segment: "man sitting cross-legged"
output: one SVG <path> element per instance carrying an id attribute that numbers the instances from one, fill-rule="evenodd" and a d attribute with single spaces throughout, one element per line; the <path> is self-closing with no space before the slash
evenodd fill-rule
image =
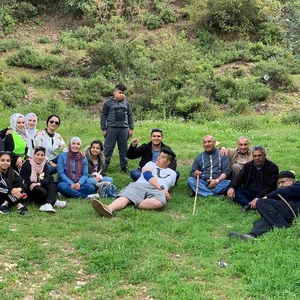
<path id="1" fill-rule="evenodd" d="M 143 167 L 141 177 L 135 182 L 130 184 L 122 190 L 120 192 L 115 200 L 110 205 L 106 205 L 97 200 L 92 200 L 92 205 L 95 210 L 102 215 L 109 218 L 112 217 L 113 212 L 124 208 L 130 204 L 134 204 L 136 208 L 147 210 L 159 210 L 163 209 L 170 198 L 170 188 L 175 185 L 176 177 L 176 172 L 168 167 L 175 158 L 175 154 L 170 148 L 164 147 L 161 151 L 160 155 L 157 159 L 156 163 L 149 162 Z"/>

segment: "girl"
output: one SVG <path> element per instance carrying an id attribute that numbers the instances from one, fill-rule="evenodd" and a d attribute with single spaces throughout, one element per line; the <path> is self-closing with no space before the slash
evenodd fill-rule
<path id="1" fill-rule="evenodd" d="M 45 212 L 55 212 L 53 205 L 57 207 L 62 208 L 66 206 L 66 202 L 64 201 L 56 200 L 56 186 L 46 164 L 45 155 L 46 151 L 44 147 L 38 147 L 34 149 L 34 153 L 33 158 L 25 161 L 22 166 L 20 173 L 21 177 L 24 178 L 28 188 L 27 189 L 28 200 L 37 204 L 39 203 L 42 204 L 39 209 L 40 211 Z"/>
<path id="2" fill-rule="evenodd" d="M 48 117 L 46 122 L 47 128 L 43 130 L 37 132 L 34 142 L 35 146 L 43 146 L 46 150 L 46 158 L 48 167 L 51 175 L 57 172 L 57 164 L 59 153 L 58 155 L 58 150 L 67 151 L 67 146 L 64 141 L 60 134 L 59 135 L 56 131 L 59 126 L 61 122 L 59 116 L 53 114 Z"/>
<path id="3" fill-rule="evenodd" d="M 95 190 L 97 190 L 100 182 L 109 182 L 113 183 L 113 178 L 105 176 L 102 176 L 101 172 L 104 164 L 103 145 L 103 144 L 100 140 L 96 140 L 91 143 L 90 147 L 86 148 L 85 153 L 85 155 L 88 161 L 88 171 L 89 177 L 87 181 L 95 186 Z"/>
<path id="4" fill-rule="evenodd" d="M 87 182 L 88 176 L 88 162 L 86 157 L 83 157 L 80 151 L 81 147 L 81 141 L 79 137 L 72 137 L 69 144 L 69 148 L 68 152 L 64 152 L 59 156 L 57 166 L 58 175 L 57 188 L 58 192 L 69 198 L 82 198 L 86 199 L 99 198 L 99 194 L 91 194 L 95 192 L 95 186 L 92 184 Z"/>
<path id="5" fill-rule="evenodd" d="M 0 154 L 0 210 L 0 214 L 9 214 L 9 205 L 16 205 L 17 208 L 20 215 L 27 215 L 28 211 L 26 207 L 21 203 L 22 199 L 25 197 L 24 192 L 26 188 L 26 185 L 22 177 L 19 176 L 17 172 L 12 169 L 11 164 L 11 154 L 5 151 L 1 151 Z"/>
<path id="6" fill-rule="evenodd" d="M 28 113 L 25 117 L 25 124 L 31 140 L 32 146 L 34 149 L 34 140 L 37 130 L 36 128 L 37 124 L 37 117 L 34 113 L 30 112 L 32 113 Z"/>

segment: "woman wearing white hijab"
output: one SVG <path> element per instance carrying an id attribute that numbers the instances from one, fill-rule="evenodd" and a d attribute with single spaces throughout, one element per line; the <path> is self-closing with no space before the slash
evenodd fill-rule
<path id="1" fill-rule="evenodd" d="M 37 130 L 36 128 L 38 119 L 35 113 L 29 112 L 25 117 L 25 124 L 30 137 L 32 142 L 32 146 L 34 147 L 34 140 Z"/>
<path id="2" fill-rule="evenodd" d="M 10 128 L 12 129 L 7 131 L 5 141 L 5 147 L 6 151 L 10 151 L 21 157 L 24 160 L 27 156 L 32 158 L 33 150 L 31 139 L 27 130 L 25 126 L 25 116 L 19 113 L 14 113 L 10 118 Z M 17 166 L 20 167 L 20 163 L 17 163 Z"/>

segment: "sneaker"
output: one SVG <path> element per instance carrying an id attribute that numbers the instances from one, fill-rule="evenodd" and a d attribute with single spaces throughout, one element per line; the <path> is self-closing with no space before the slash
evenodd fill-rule
<path id="1" fill-rule="evenodd" d="M 55 213 L 55 209 L 53 207 L 50 203 L 47 203 L 43 205 L 39 208 L 39 211 L 44 212 L 48 212 Z"/>
<path id="2" fill-rule="evenodd" d="M 62 208 L 61 209 L 65 207 L 66 207 L 67 204 L 66 201 L 58 200 L 56 200 L 55 204 L 54 202 L 54 207 L 58 208 Z"/>
<path id="3" fill-rule="evenodd" d="M 106 218 L 111 218 L 112 216 L 112 212 L 108 205 L 106 205 L 100 202 L 99 200 L 93 199 L 92 201 L 92 205 L 95 211 L 96 211 L 103 216 L 108 217 Z"/>
<path id="4" fill-rule="evenodd" d="M 29 213 L 27 208 L 24 206 L 20 207 L 18 210 L 19 214 L 24 216 L 28 214 Z"/>
<path id="5" fill-rule="evenodd" d="M 0 206 L 0 214 L 9 214 L 9 210 L 7 205 L 4 205 Z"/>
<path id="6" fill-rule="evenodd" d="M 99 199 L 100 195 L 99 197 L 99 194 L 91 194 L 87 196 L 87 199 Z"/>
<path id="7" fill-rule="evenodd" d="M 241 239 L 247 242 L 249 239 L 253 239 L 254 237 L 248 234 L 244 234 L 237 232 L 231 232 L 227 235 L 230 237 L 236 237 Z"/>

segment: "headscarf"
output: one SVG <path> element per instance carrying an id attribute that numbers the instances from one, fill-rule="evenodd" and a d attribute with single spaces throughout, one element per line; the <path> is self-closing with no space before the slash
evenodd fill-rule
<path id="1" fill-rule="evenodd" d="M 18 131 L 16 127 L 17 121 L 20 117 L 24 118 L 25 121 L 25 116 L 19 113 L 14 113 L 10 118 L 10 126 L 14 132 L 15 131 L 19 136 L 23 137 L 22 138 L 26 143 L 28 149 L 27 154 L 30 158 L 31 157 L 33 152 L 31 139 L 27 130 L 25 126 L 25 128 L 23 132 L 22 131 Z"/>
<path id="2" fill-rule="evenodd" d="M 25 117 L 25 122 L 27 130 L 31 139 L 33 140 L 35 136 L 36 132 L 36 128 L 38 119 L 36 115 L 37 114 L 35 114 L 31 112 L 32 113 L 28 113 Z M 29 119 L 32 116 L 34 116 L 36 120 L 36 123 L 34 128 L 28 128 L 27 124 Z"/>
<path id="3" fill-rule="evenodd" d="M 37 164 L 31 157 L 29 160 L 31 166 L 31 170 L 30 181 L 35 183 L 38 182 L 38 176 L 43 172 L 45 164 L 46 164 L 46 157 L 44 160 L 41 164 Z M 45 155 L 45 148 L 41 147 L 39 147 L 34 150 L 34 154 L 35 154 L 40 151 L 42 151 Z M 44 178 L 40 178 L 41 180 Z"/>
<path id="4" fill-rule="evenodd" d="M 72 152 L 71 149 L 71 145 L 74 140 L 78 140 L 80 143 L 81 146 L 82 144 L 82 143 L 80 138 L 75 136 L 70 139 L 69 148 L 67 155 L 67 173 L 69 178 L 71 179 L 75 182 L 77 182 L 82 175 L 83 173 L 83 158 L 80 151 L 76 152 Z M 76 161 L 75 162 L 75 174 L 73 174 L 72 169 L 72 160 Z"/>

